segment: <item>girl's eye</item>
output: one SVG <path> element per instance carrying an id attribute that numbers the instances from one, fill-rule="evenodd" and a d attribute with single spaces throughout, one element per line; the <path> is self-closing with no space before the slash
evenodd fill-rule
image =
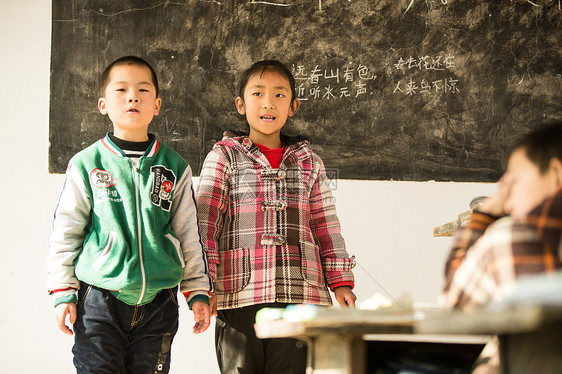
<path id="1" fill-rule="evenodd" d="M 276 95 L 276 97 L 280 97 L 281 98 L 285 97 L 285 95 L 281 93 L 280 93 Z"/>
<path id="2" fill-rule="evenodd" d="M 123 92 L 126 90 L 123 88 L 119 88 L 115 90 L 119 92 Z"/>
<path id="3" fill-rule="evenodd" d="M 251 95 L 256 96 L 261 96 L 261 93 L 259 92 L 255 92 Z"/>
<path id="4" fill-rule="evenodd" d="M 141 89 L 138 91 L 143 92 L 150 92 L 146 89 Z"/>

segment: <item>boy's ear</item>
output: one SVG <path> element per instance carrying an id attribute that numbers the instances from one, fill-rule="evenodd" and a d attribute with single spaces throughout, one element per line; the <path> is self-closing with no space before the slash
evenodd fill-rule
<path id="1" fill-rule="evenodd" d="M 235 98 L 235 105 L 239 114 L 244 115 L 246 114 L 245 107 L 243 99 L 239 96 Z"/>
<path id="2" fill-rule="evenodd" d="M 105 101 L 105 97 L 104 99 L 103 97 L 98 100 L 98 108 L 101 114 L 105 115 L 108 113 Z"/>
<path id="3" fill-rule="evenodd" d="M 293 116 L 297 111 L 300 106 L 300 102 L 298 99 L 294 99 L 291 104 L 290 108 L 289 117 Z"/>
<path id="4" fill-rule="evenodd" d="M 550 160 L 550 164 L 549 166 L 550 170 L 553 174 L 555 186 L 558 189 L 562 188 L 562 160 L 561 160 L 557 158 L 553 158 Z"/>
<path id="5" fill-rule="evenodd" d="M 156 117 L 159 113 L 161 106 L 162 101 L 160 97 L 157 97 L 155 101 L 155 109 L 154 114 Z"/>

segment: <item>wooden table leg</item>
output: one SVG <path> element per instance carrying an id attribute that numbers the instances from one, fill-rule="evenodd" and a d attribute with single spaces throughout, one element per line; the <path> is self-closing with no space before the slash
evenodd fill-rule
<path id="1" fill-rule="evenodd" d="M 308 363 L 307 374 L 366 374 L 366 348 L 362 336 L 348 336 L 336 334 L 323 334 L 313 338 L 308 343 Z"/>

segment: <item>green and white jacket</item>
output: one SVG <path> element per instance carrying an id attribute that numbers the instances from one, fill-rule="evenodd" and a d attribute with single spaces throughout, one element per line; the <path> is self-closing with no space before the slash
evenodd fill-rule
<path id="1" fill-rule="evenodd" d="M 65 182 L 55 214 L 52 232 L 49 243 L 48 268 L 48 291 L 55 295 L 55 304 L 76 301 L 75 291 L 80 288 L 80 281 L 112 291 L 118 299 L 129 305 L 143 305 L 153 300 L 159 291 L 179 285 L 180 291 L 189 295 L 188 302 L 198 295 L 208 295 L 212 290 L 212 284 L 197 225 L 197 216 L 191 177 L 191 168 L 183 158 L 172 149 L 154 139 L 135 167 L 129 158 L 106 136 L 74 156 L 69 162 Z"/>

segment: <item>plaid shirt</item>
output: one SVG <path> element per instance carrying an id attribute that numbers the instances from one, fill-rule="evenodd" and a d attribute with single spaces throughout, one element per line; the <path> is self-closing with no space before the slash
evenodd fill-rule
<path id="1" fill-rule="evenodd" d="M 286 145 L 284 156 L 279 169 L 273 169 L 258 147 L 247 137 L 226 137 L 214 146 L 204 162 L 197 193 L 198 217 L 204 247 L 207 252 L 211 275 L 215 281 L 218 309 L 228 309 L 257 304 L 278 302 L 287 303 L 308 303 L 332 305 L 327 286 L 337 284 L 353 284 L 354 279 L 351 269 L 354 265 L 354 259 L 347 254 L 322 160 L 310 150 L 306 141 Z"/>
<path id="2" fill-rule="evenodd" d="M 520 276 L 554 272 L 562 267 L 561 261 L 562 245 L 562 189 L 554 196 L 546 200 L 530 212 L 524 222 L 518 222 L 506 217 L 500 219 L 478 212 L 473 213 L 467 226 L 457 233 L 454 245 L 446 264 L 446 285 L 442 296 L 445 306 L 451 308 L 457 307 L 468 310 L 473 310 L 490 302 L 500 301 L 513 291 Z"/>

